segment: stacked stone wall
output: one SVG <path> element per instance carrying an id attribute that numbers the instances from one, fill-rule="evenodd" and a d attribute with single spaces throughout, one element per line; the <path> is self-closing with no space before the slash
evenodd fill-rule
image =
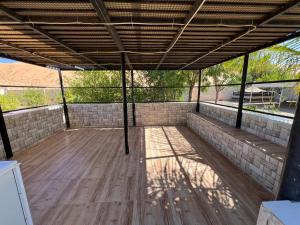
<path id="1" fill-rule="evenodd" d="M 288 143 L 290 132 L 293 120 L 264 114 L 246 111 L 243 111 L 242 121 L 242 125 L 241 129 L 258 136 L 280 145 L 286 147 Z M 214 105 L 206 103 L 200 103 L 200 112 L 203 114 L 216 119 L 225 123 L 231 126 L 235 126 L 236 121 L 237 109 Z"/>
<path id="2" fill-rule="evenodd" d="M 245 131 L 238 131 L 245 133 L 245 139 L 239 137 L 243 137 L 243 135 L 239 135 L 235 132 L 224 129 L 218 124 L 212 122 L 201 116 L 200 114 L 188 113 L 187 118 L 187 125 L 201 137 L 211 144 L 232 162 L 245 172 L 254 178 L 256 181 L 276 195 L 278 191 L 283 163 L 283 152 L 285 151 L 284 147 L 271 143 L 263 148 L 252 143 L 251 140 L 258 139 L 247 135 Z M 267 151 L 271 149 L 271 152 Z"/>
<path id="3" fill-rule="evenodd" d="M 57 105 L 57 106 L 42 107 L 40 108 L 24 110 L 6 113 L 4 113 L 4 118 L 8 134 L 13 152 L 15 153 L 25 149 L 35 144 L 41 140 L 51 135 L 60 130 L 64 129 L 65 125 L 63 115 L 63 110 L 61 106 Z M 0 157 L 4 159 L 4 148 L 0 137 L 1 142 L 0 147 Z"/>
<path id="4" fill-rule="evenodd" d="M 115 103 L 113 104 L 72 104 L 68 105 L 70 121 L 72 128 L 90 127 L 123 127 L 123 107 L 122 103 Z M 186 103 L 136 103 L 136 120 L 137 126 L 158 125 L 186 125 L 186 113 L 195 111 L 196 103 Z M 132 105 L 128 103 L 128 120 L 130 127 L 132 124 Z"/>

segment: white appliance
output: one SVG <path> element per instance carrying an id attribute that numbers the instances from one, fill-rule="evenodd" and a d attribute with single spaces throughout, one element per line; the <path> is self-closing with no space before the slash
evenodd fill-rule
<path id="1" fill-rule="evenodd" d="M 24 187 L 20 169 L 18 161 L 0 161 L 0 225 L 33 225 L 29 207 L 26 194 Z"/>

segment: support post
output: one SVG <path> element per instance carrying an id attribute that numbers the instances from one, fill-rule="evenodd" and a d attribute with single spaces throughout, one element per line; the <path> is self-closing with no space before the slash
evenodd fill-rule
<path id="1" fill-rule="evenodd" d="M 128 154 L 129 154 L 128 136 L 128 122 L 127 105 L 127 98 L 126 81 L 126 73 L 125 58 L 125 54 L 123 51 L 121 54 L 121 64 L 122 80 L 122 84 L 123 102 L 123 112 L 124 128 L 125 146 L 125 153 Z"/>
<path id="2" fill-rule="evenodd" d="M 291 129 L 288 147 L 283 168 L 282 178 L 279 192 L 277 198 L 279 200 L 283 200 L 300 201 L 300 144 L 300 97 L 298 97 L 297 105 L 294 118 L 293 124 Z"/>
<path id="3" fill-rule="evenodd" d="M 244 98 L 246 82 L 248 66 L 249 55 L 247 53 L 244 57 L 243 69 L 242 74 L 242 78 L 240 90 L 239 102 L 237 115 L 236 124 L 236 128 L 240 129 L 241 128 L 242 118 L 242 114 Z"/>
<path id="4" fill-rule="evenodd" d="M 63 107 L 66 123 L 66 128 L 68 129 L 70 128 L 70 124 L 68 110 L 65 97 L 64 88 L 62 74 L 60 68 L 58 68 L 59 79 L 60 83 L 61 92 L 63 103 Z"/>
<path id="5" fill-rule="evenodd" d="M 10 143 L 9 137 L 8 135 L 6 126 L 2 110 L 0 105 L 0 130 L 2 141 L 4 147 L 5 155 L 6 153 L 6 158 L 9 159 L 13 157 L 13 154 L 12 149 Z"/>
<path id="6" fill-rule="evenodd" d="M 135 109 L 135 105 L 134 90 L 134 77 L 133 70 L 131 70 L 131 91 L 132 107 L 132 112 L 133 124 L 134 128 L 136 126 L 136 122 Z"/>
<path id="7" fill-rule="evenodd" d="M 200 99 L 201 85 L 201 80 L 202 78 L 201 73 L 201 69 L 199 70 L 198 83 L 198 88 L 197 99 L 196 112 L 199 112 L 200 110 Z"/>

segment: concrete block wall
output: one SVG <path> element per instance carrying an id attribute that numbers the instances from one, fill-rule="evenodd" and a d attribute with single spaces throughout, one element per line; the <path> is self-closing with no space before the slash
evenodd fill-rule
<path id="1" fill-rule="evenodd" d="M 196 108 L 196 103 L 183 102 L 177 103 L 173 103 L 140 103 L 136 104 L 136 118 L 138 126 L 159 125 L 186 125 L 186 117 L 188 112 L 194 112 Z"/>
<path id="2" fill-rule="evenodd" d="M 116 103 L 112 104 L 72 104 L 68 105 L 69 114 L 70 122 L 72 128 L 89 127 L 123 127 L 123 107 L 122 103 Z M 188 103 L 184 102 L 182 103 L 136 103 L 136 118 L 137 126 L 156 125 L 182 125 L 186 124 L 186 116 L 187 112 L 191 112 L 195 111 L 196 103 Z M 131 104 L 128 104 L 128 117 L 129 125 L 132 126 L 132 108 Z"/>
<path id="3" fill-rule="evenodd" d="M 41 140 L 55 133 L 56 132 L 65 128 L 62 106 L 56 105 L 58 106 L 52 106 L 33 109 L 4 113 L 4 117 L 7 129 L 8 134 L 13 152 L 15 153 L 25 149 L 35 144 Z M 1 139 L 0 150 L 0 157 L 4 158 L 4 150 L 3 145 Z"/>
<path id="4" fill-rule="evenodd" d="M 253 113 L 255 112 L 243 112 L 242 125 L 242 129 L 258 136 L 285 147 L 287 147 L 289 139 L 291 127 L 292 127 L 293 120 L 291 119 L 282 118 L 268 115 Z"/>
<path id="5" fill-rule="evenodd" d="M 71 128 L 94 127 L 124 127 L 123 114 L 123 103 L 110 103 L 108 104 L 69 104 L 68 107 L 69 116 Z M 129 125 L 132 125 L 132 108 L 131 104 L 128 104 L 128 119 Z"/>
<path id="6" fill-rule="evenodd" d="M 232 162 L 236 165 L 242 170 L 251 176 L 259 183 L 267 189 L 272 192 L 276 195 L 278 190 L 280 181 L 281 173 L 283 165 L 283 159 L 279 157 L 271 156 L 263 151 L 259 149 L 259 147 L 251 145 L 251 144 L 241 140 L 237 139 L 234 135 L 228 132 L 224 132 L 220 127 L 210 122 L 198 114 L 188 113 L 187 116 L 187 123 L 188 127 L 195 131 L 198 135 L 206 140 L 211 144 Z"/>
<path id="7" fill-rule="evenodd" d="M 206 103 L 200 103 L 200 112 L 203 114 L 216 119 L 225 123 L 231 126 L 235 126 L 236 123 L 237 111 L 236 109 L 224 107 L 222 106 L 214 105 Z"/>
<path id="8" fill-rule="evenodd" d="M 242 124 L 241 129 L 277 144 L 286 147 L 288 143 L 291 128 L 293 120 L 291 119 L 287 119 L 274 116 L 251 112 L 247 111 L 243 111 Z M 237 109 L 229 108 L 221 106 L 214 105 L 206 103 L 200 103 L 200 112 L 206 115 L 221 121 L 232 126 L 235 126 L 237 111 Z"/>

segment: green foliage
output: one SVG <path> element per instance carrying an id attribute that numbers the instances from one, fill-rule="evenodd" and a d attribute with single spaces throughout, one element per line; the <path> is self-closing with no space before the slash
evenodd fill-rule
<path id="1" fill-rule="evenodd" d="M 300 78 L 300 52 L 292 49 L 286 44 L 281 44 L 256 52 L 250 54 L 249 59 L 247 78 L 247 82 L 260 81 L 271 81 L 293 79 Z M 220 85 L 234 83 L 241 83 L 241 78 L 243 66 L 243 56 L 235 59 L 228 61 L 224 63 L 212 66 L 204 70 L 204 75 L 202 83 L 208 85 L 215 84 Z M 224 88 L 224 86 L 216 86 L 215 89 L 216 94 L 215 98 L 215 102 L 217 103 L 219 94 Z M 295 90 L 300 94 L 300 88 L 298 85 Z"/>
<path id="2" fill-rule="evenodd" d="M 18 95 L 12 94 L 8 94 L 4 95 L 0 95 L 0 104 L 3 111 L 7 111 L 12 110 L 19 108 L 21 104 L 20 105 L 20 101 L 18 97 L 16 96 Z"/>
<path id="3" fill-rule="evenodd" d="M 112 71 L 80 71 L 75 74 L 75 79 L 70 80 L 70 84 L 71 88 L 66 88 L 66 98 L 68 102 L 117 102 L 122 101 L 122 92 L 121 88 L 98 88 L 101 87 L 121 87 L 121 76 L 120 72 Z"/>
<path id="4" fill-rule="evenodd" d="M 249 61 L 248 73 L 248 77 L 253 81 L 270 81 L 279 80 L 294 79 L 299 78 L 300 74 L 300 53 L 297 51 L 290 48 L 286 45 L 275 45 L 275 46 L 250 54 Z"/>
<path id="5" fill-rule="evenodd" d="M 152 71 L 144 71 L 144 86 L 149 87 L 156 87 L 154 88 L 140 88 L 137 94 L 137 101 L 178 101 L 182 100 L 184 91 L 185 93 L 185 88 L 179 88 L 184 86 L 186 79 L 184 75 L 178 71 L 172 70 L 170 71 L 154 70 Z M 136 86 L 143 86 L 143 84 L 136 84 Z"/>
<path id="6" fill-rule="evenodd" d="M 228 70 L 229 66 L 235 65 L 233 62 L 232 64 L 228 64 L 227 63 L 226 68 L 224 64 L 218 64 L 210 67 L 204 70 L 204 74 L 203 81 L 204 85 L 209 85 L 213 84 L 215 88 L 215 102 L 216 104 L 219 98 L 219 93 L 226 87 L 224 86 L 217 86 L 219 85 L 223 85 L 233 83 L 235 83 L 238 79 L 237 77 L 241 75 L 235 73 L 236 70 L 232 69 L 233 70 L 229 69 Z"/>
<path id="7" fill-rule="evenodd" d="M 45 96 L 43 90 L 41 90 L 27 89 L 29 90 L 25 90 L 23 95 L 22 98 L 22 104 L 26 106 L 27 107 L 35 106 L 39 106 L 47 104 L 46 101 Z"/>
<path id="8" fill-rule="evenodd" d="M 254 105 L 248 105 L 243 107 L 246 109 L 247 109 L 251 110 L 256 111 L 257 107 Z"/>
<path id="9" fill-rule="evenodd" d="M 135 71 L 134 79 L 135 93 L 135 99 L 137 102 L 160 101 L 183 101 L 185 91 L 187 89 L 183 87 L 187 85 L 190 87 L 189 95 L 189 99 L 191 99 L 191 92 L 199 75 L 194 71 L 166 71 L 156 70 L 154 71 Z M 122 101 L 121 76 L 120 72 L 114 71 L 81 71 L 76 73 L 76 77 L 69 81 L 71 88 L 67 88 L 66 95 L 68 102 L 118 102 Z M 127 88 L 128 96 L 128 100 L 131 101 L 131 89 Z M 127 87 L 132 86 L 128 75 L 127 78 Z M 107 88 L 109 87 L 117 87 L 115 88 Z"/>
<path id="10" fill-rule="evenodd" d="M 48 89 L 49 90 L 41 89 L 17 89 L 11 90 L 7 90 L 7 93 L 3 95 L 0 95 L 0 103 L 3 111 L 6 111 L 32 107 L 45 105 L 56 104 L 61 102 L 61 95 L 59 91 L 58 90 Z"/>

